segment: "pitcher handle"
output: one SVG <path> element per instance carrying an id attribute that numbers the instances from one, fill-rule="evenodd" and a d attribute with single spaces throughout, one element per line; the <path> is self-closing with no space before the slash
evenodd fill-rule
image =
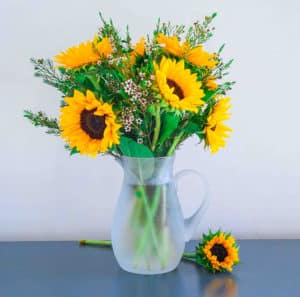
<path id="1" fill-rule="evenodd" d="M 210 197 L 210 193 L 208 184 L 204 176 L 197 171 L 195 170 L 183 170 L 176 173 L 175 178 L 176 188 L 178 188 L 178 183 L 179 179 L 187 175 L 191 175 L 192 174 L 196 175 L 200 178 L 204 188 L 204 195 L 201 203 L 199 206 L 192 215 L 184 219 L 185 235 L 185 242 L 188 242 L 192 237 L 202 217 L 208 206 L 209 201 Z"/>

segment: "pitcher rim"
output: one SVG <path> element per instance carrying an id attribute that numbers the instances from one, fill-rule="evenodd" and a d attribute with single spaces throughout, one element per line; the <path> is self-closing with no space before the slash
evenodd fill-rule
<path id="1" fill-rule="evenodd" d="M 122 155 L 120 156 L 121 160 L 149 160 L 153 159 L 158 160 L 170 160 L 175 158 L 175 152 L 174 154 L 170 156 L 156 157 L 134 157 Z"/>

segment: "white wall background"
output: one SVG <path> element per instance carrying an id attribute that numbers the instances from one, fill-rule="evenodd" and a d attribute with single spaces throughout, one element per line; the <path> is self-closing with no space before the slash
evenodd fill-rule
<path id="1" fill-rule="evenodd" d="M 197 169 L 205 173 L 212 189 L 212 202 L 198 230 L 198 235 L 207 230 L 221 227 L 225 230 L 231 230 L 238 238 L 300 238 L 300 156 L 300 118 L 299 75 L 300 71 L 299 52 L 300 3 L 296 0 L 254 0 L 250 1 L 228 0 L 224 1 L 208 0 L 164 0 L 141 1 L 135 0 L 83 1 L 49 0 L 45 1 L 25 0 L 3 0 L 0 5 L 1 60 L 0 75 L 1 92 L 0 141 L 0 240 L 63 240 L 85 238 L 108 238 L 122 176 L 121 168 L 109 157 L 93 159 L 77 156 L 69 157 L 60 139 L 47 135 L 30 125 L 22 116 L 23 109 L 44 110 L 51 115 L 57 115 L 60 93 L 33 77 L 29 57 L 52 57 L 61 50 L 93 36 L 99 24 L 97 11 L 101 10 L 107 17 L 111 16 L 121 29 L 128 23 L 135 38 L 152 30 L 157 17 L 175 22 L 188 24 L 214 11 L 220 12 L 216 22 L 217 31 L 208 48 L 216 49 L 224 40 L 227 44 L 224 56 L 236 58 L 231 77 L 239 82 L 231 93 L 233 100 L 233 117 L 230 123 L 234 131 L 226 149 L 213 157 L 191 139 L 177 154 L 176 169 L 188 168 Z M 199 186 L 193 179 L 184 189 L 183 206 L 187 214 L 197 205 Z"/>

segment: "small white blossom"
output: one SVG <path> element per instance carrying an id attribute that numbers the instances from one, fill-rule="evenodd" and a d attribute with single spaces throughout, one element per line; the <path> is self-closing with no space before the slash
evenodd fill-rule
<path id="1" fill-rule="evenodd" d="M 141 72 L 140 71 L 139 75 L 142 80 L 145 76 L 145 73 Z"/>
<path id="2" fill-rule="evenodd" d="M 136 101 L 138 99 L 137 96 L 138 95 L 134 95 L 129 99 L 132 101 Z"/>
<path id="3" fill-rule="evenodd" d="M 127 86 L 125 86 L 124 89 L 125 92 L 130 95 L 131 93 L 131 87 Z"/>
<path id="4" fill-rule="evenodd" d="M 140 101 L 142 105 L 146 105 L 147 101 L 145 98 L 141 98 Z"/>

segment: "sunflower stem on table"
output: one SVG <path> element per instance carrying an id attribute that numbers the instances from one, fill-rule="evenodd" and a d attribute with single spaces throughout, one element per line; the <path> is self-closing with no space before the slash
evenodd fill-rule
<path id="1" fill-rule="evenodd" d="M 112 245 L 111 241 L 107 240 L 80 240 L 80 245 L 89 245 L 104 246 L 111 247 Z"/>
<path id="2" fill-rule="evenodd" d="M 195 259 L 196 258 L 196 254 L 194 253 L 184 253 L 183 256 L 185 258 L 191 259 Z"/>

